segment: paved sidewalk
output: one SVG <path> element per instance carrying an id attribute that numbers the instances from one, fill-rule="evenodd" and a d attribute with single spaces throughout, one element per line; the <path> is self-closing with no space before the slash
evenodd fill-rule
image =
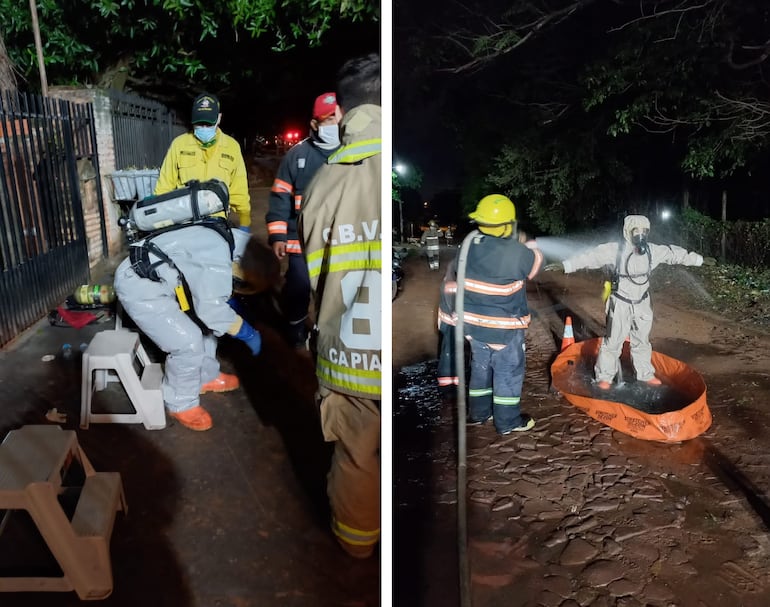
<path id="1" fill-rule="evenodd" d="M 202 402 L 214 418 L 215 428 L 198 434 L 171 422 L 165 430 L 147 431 L 140 425 L 97 424 L 86 430 L 79 429 L 81 359 L 78 346 L 89 341 L 97 331 L 113 328 L 112 320 L 79 328 L 51 326 L 44 318 L 0 353 L 0 438 L 21 425 L 53 423 L 45 415 L 54 408 L 67 415 L 62 427 L 73 430 L 97 471 L 116 471 L 122 474 L 129 514 L 118 514 L 111 545 L 114 580 L 114 593 L 100 604 L 124 607 L 179 606 L 187 607 L 342 606 L 373 606 L 379 604 L 379 557 L 359 562 L 341 552 L 329 531 L 324 480 L 331 452 L 320 433 L 314 401 L 315 377 L 311 362 L 286 345 L 267 319 L 257 324 L 265 336 L 263 353 L 254 359 L 238 343 L 223 337 L 219 351 L 224 370 L 239 374 L 243 386 L 233 393 L 203 395 Z M 9 607 L 81 605 L 73 593 L 0 593 L 0 606 Z M 111 283 L 115 263 L 105 263 L 92 273 L 94 283 Z M 6 546 L 0 534 L 0 574 L 19 546 Z M 73 344 L 74 356 L 68 361 L 60 355 L 63 343 Z M 118 392 L 114 402 L 128 398 Z M 148 349 L 155 358 L 161 353 Z"/>

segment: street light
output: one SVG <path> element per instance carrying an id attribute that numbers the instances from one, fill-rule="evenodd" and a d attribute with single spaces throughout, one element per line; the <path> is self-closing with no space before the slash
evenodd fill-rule
<path id="1" fill-rule="evenodd" d="M 399 194 L 399 206 L 400 234 L 401 243 L 405 242 L 404 233 L 403 208 L 403 200 Z M 395 164 L 392 169 L 399 175 L 404 176 L 408 171 L 406 166 L 400 163 Z"/>

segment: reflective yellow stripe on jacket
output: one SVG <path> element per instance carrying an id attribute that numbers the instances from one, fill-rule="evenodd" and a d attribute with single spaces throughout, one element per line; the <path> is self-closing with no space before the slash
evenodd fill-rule
<path id="1" fill-rule="evenodd" d="M 376 400 L 380 398 L 381 390 L 381 370 L 354 369 L 347 366 L 340 365 L 320 355 L 317 356 L 316 369 L 317 376 L 329 385 L 368 395 Z"/>
<path id="2" fill-rule="evenodd" d="M 328 245 L 324 248 L 308 254 L 306 258 L 311 279 L 323 274 L 356 270 L 381 270 L 382 265 L 381 254 L 381 240 L 337 245 Z M 372 370 L 372 361 L 366 361 L 362 368 L 353 368 L 318 354 L 317 361 L 317 375 L 330 386 L 336 386 L 345 390 L 368 395 L 378 399 L 381 391 L 381 370 Z"/>
<path id="3" fill-rule="evenodd" d="M 327 164 L 352 164 L 377 154 L 381 153 L 381 138 L 374 138 L 376 139 L 363 140 L 346 145 L 340 148 L 327 159 Z"/>
<path id="4" fill-rule="evenodd" d="M 381 270 L 382 265 L 381 256 L 381 241 L 367 241 L 338 245 L 331 245 L 308 254 L 307 259 L 308 271 L 311 279 L 323 274 L 353 270 Z"/>

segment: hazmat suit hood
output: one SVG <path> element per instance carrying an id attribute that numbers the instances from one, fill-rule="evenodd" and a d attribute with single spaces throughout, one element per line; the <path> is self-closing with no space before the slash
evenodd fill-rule
<path id="1" fill-rule="evenodd" d="M 623 233 L 623 237 L 628 243 L 632 244 L 632 234 L 633 230 L 638 228 L 645 229 L 649 232 L 650 228 L 650 221 L 646 216 L 638 215 L 629 215 L 624 218 Z"/>

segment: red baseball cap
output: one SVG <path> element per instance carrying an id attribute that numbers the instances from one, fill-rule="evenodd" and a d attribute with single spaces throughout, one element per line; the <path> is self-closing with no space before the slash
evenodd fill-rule
<path id="1" fill-rule="evenodd" d="M 324 120 L 334 113 L 337 107 L 336 96 L 334 92 L 328 92 L 317 97 L 314 103 L 313 110 L 313 117 L 317 120 Z"/>

